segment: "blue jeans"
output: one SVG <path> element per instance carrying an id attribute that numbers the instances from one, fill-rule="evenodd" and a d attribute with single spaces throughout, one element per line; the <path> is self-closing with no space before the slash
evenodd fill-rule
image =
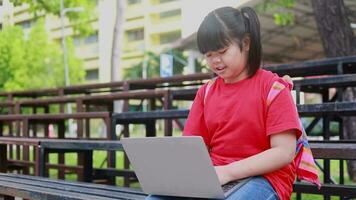
<path id="1" fill-rule="evenodd" d="M 254 177 L 245 184 L 238 190 L 226 198 L 226 200 L 278 200 L 279 198 L 277 194 L 274 190 L 270 183 L 264 178 L 262 177 Z M 146 200 L 198 200 L 198 198 L 179 197 L 161 196 L 151 195 L 146 198 Z"/>

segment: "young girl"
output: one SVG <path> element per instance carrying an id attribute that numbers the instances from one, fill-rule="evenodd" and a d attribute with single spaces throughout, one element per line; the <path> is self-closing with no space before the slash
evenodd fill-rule
<path id="1" fill-rule="evenodd" d="M 223 7 L 210 12 L 204 19 L 198 30 L 197 36 L 198 48 L 205 57 L 210 69 L 217 75 L 216 79 L 202 86 L 198 91 L 190 111 L 183 134 L 187 136 L 195 135 L 202 136 L 209 151 L 210 156 L 215 167 L 221 185 L 232 181 L 249 177 L 254 177 L 227 199 L 257 200 L 290 199 L 293 183 L 295 179 L 295 166 L 293 162 L 296 146 L 296 140 L 301 134 L 300 126 L 297 111 L 286 82 L 274 74 L 261 69 L 261 49 L 260 26 L 258 18 L 254 10 L 248 7 L 237 9 L 229 7 Z M 272 87 L 276 87 L 280 91 L 271 102 L 267 98 Z M 148 198 L 159 198 L 151 196 Z"/>
<path id="2" fill-rule="evenodd" d="M 258 200 L 267 199 L 290 199 L 293 183 L 295 179 L 295 166 L 293 162 L 296 146 L 296 140 L 301 134 L 298 114 L 287 84 L 281 78 L 270 72 L 261 69 L 261 49 L 260 26 L 258 18 L 254 10 L 248 7 L 237 9 L 229 7 L 223 7 L 213 11 L 206 16 L 199 28 L 197 35 L 198 48 L 205 57 L 210 69 L 217 75 L 216 79 L 200 88 L 193 103 L 184 131 L 184 135 L 198 135 L 203 137 L 221 184 L 248 177 L 254 177 L 228 199 L 254 199 Z M 277 87 L 281 90 L 271 103 L 266 100 L 272 87 Z"/>

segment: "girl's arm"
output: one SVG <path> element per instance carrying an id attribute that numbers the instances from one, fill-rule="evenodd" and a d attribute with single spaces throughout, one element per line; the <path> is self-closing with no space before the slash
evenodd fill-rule
<path id="1" fill-rule="evenodd" d="M 244 178 L 253 176 L 262 175 L 279 169 L 285 166 L 293 161 L 295 155 L 296 143 L 296 130 L 290 130 L 283 132 L 270 135 L 271 148 L 260 153 L 239 161 L 234 162 L 227 165 L 215 167 L 219 180 L 222 185 L 231 181 Z"/>

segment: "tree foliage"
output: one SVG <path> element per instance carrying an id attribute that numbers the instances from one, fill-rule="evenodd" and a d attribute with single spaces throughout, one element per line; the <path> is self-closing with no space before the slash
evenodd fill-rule
<path id="1" fill-rule="evenodd" d="M 93 0 L 64 0 L 64 7 L 69 8 L 82 7 L 84 11 L 78 12 L 66 12 L 66 16 L 69 20 L 73 26 L 73 29 L 77 35 L 87 36 L 91 34 L 93 30 L 91 26 L 90 27 L 90 22 L 95 20 L 97 17 L 95 10 L 97 1 Z M 9 0 L 16 6 L 21 5 L 25 3 L 29 5 L 29 11 L 33 13 L 36 16 L 40 16 L 44 14 L 52 14 L 59 17 L 60 15 L 60 0 L 35 0 L 37 1 L 31 0 Z"/>
<path id="2" fill-rule="evenodd" d="M 17 90 L 41 88 L 55 87 L 64 86 L 64 78 L 63 55 L 59 44 L 49 40 L 46 30 L 45 31 L 43 20 L 38 20 L 36 24 L 31 30 L 28 36 L 25 37 L 25 35 L 21 28 L 16 26 L 6 26 L 0 33 L 0 69 L 2 73 L 0 75 L 0 88 L 7 91 L 12 90 Z M 72 83 L 78 83 L 83 81 L 85 73 L 82 62 L 74 57 L 74 48 L 69 39 L 68 46 L 69 54 L 70 78 Z"/>
<path id="3" fill-rule="evenodd" d="M 264 0 L 263 3 L 259 4 L 256 8 L 257 12 L 264 12 L 268 11 L 269 12 L 273 12 L 274 21 L 277 25 L 284 26 L 293 25 L 294 23 L 294 13 L 293 13 L 287 9 L 289 9 L 294 7 L 295 3 L 296 0 Z"/>

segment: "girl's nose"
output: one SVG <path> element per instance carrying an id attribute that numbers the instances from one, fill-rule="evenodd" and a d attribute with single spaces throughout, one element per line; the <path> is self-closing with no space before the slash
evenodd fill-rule
<path id="1" fill-rule="evenodd" d="M 221 61 L 221 60 L 220 56 L 216 55 L 218 56 L 214 56 L 212 60 L 214 64 L 215 63 L 220 63 Z"/>

